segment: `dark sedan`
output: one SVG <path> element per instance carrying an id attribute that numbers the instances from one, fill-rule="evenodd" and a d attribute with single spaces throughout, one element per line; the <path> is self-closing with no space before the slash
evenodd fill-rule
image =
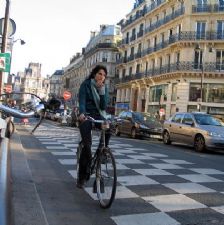
<path id="1" fill-rule="evenodd" d="M 150 114 L 146 113 L 129 111 L 122 111 L 116 119 L 115 126 L 115 135 L 119 136 L 121 134 L 125 134 L 129 135 L 133 138 L 140 137 L 148 137 L 161 139 L 161 136 L 163 128 L 161 123 L 155 118 L 150 115 Z"/>

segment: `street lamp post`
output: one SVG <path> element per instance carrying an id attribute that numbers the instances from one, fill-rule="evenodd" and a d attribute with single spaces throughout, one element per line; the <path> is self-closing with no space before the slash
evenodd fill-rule
<path id="1" fill-rule="evenodd" d="M 4 25 L 2 38 L 1 49 L 1 53 L 5 53 L 6 51 L 8 36 L 8 32 L 9 16 L 10 4 L 10 0 L 6 0 L 5 14 Z M 2 88 L 3 80 L 3 71 L 0 71 L 0 94 L 2 94 L 2 92 L 3 86 Z"/>
<path id="2" fill-rule="evenodd" d="M 204 71 L 204 64 L 205 56 L 207 48 L 206 44 L 204 44 L 204 46 L 203 50 L 201 49 L 199 44 L 197 44 L 195 48 L 195 51 L 199 53 L 199 65 L 201 69 L 200 86 L 200 102 L 198 106 L 198 111 L 200 112 L 202 108 L 203 94 L 203 87 Z M 211 46 L 209 46 L 209 52 L 212 53 L 212 49 L 213 50 Z M 202 57 L 201 55 L 202 53 Z M 201 62 L 200 60 L 201 58 Z"/>
<path id="3" fill-rule="evenodd" d="M 198 43 L 195 48 L 195 51 L 198 52 L 199 56 L 198 54 L 199 58 L 199 68 L 201 69 L 200 84 L 200 99 L 198 105 L 198 111 L 200 112 L 202 108 L 203 94 L 203 87 L 204 71 L 204 57 L 206 50 L 206 45 L 205 43 L 204 48 L 202 51 L 199 45 Z M 202 53 L 202 57 L 201 55 Z"/>

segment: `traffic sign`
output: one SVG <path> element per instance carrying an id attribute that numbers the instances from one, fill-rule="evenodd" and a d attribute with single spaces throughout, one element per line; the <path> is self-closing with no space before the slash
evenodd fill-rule
<path id="1" fill-rule="evenodd" d="M 10 37 L 14 35 L 16 31 L 16 25 L 15 21 L 10 18 L 9 20 L 8 31 L 8 36 Z M 4 18 L 1 18 L 0 21 L 0 33 L 1 37 L 3 35 L 4 25 Z"/>
<path id="2" fill-rule="evenodd" d="M 10 62 L 11 60 L 10 53 L 0 53 L 0 71 L 6 72 L 10 72 Z"/>
<path id="3" fill-rule="evenodd" d="M 69 100 L 71 97 L 71 93 L 68 91 L 64 91 L 63 96 L 64 100 Z"/>

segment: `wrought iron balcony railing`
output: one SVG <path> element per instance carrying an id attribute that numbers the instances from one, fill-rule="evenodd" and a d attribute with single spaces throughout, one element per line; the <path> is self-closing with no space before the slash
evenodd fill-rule
<path id="1" fill-rule="evenodd" d="M 205 4 L 201 5 L 199 4 L 197 5 L 193 5 L 192 8 L 192 13 L 204 13 L 219 12 L 223 12 L 224 10 L 224 5 L 216 4 Z"/>
<path id="2" fill-rule="evenodd" d="M 162 42 L 158 43 L 153 47 L 148 47 L 150 48 L 145 49 L 141 52 L 141 56 L 138 56 L 140 55 L 136 53 L 132 58 L 127 61 L 130 61 L 136 59 L 140 57 L 143 57 L 147 55 L 165 48 L 174 43 L 182 41 L 198 41 L 202 40 L 213 41 L 223 41 L 224 39 L 224 34 L 223 32 L 217 33 L 219 32 L 213 32 L 199 33 L 192 31 L 184 31 L 186 32 L 181 32 L 181 33 L 170 36 L 169 39 Z M 123 61 L 118 60 L 117 62 L 118 64 L 123 63 L 125 62 Z"/>
<path id="3" fill-rule="evenodd" d="M 92 48 L 85 52 L 85 55 L 89 53 L 94 51 L 95 50 L 99 48 L 117 48 L 118 47 L 117 43 L 99 43 L 97 44 Z"/>
<path id="4" fill-rule="evenodd" d="M 220 5 L 216 4 L 214 6 L 214 12 L 223 12 L 224 10 L 224 5 Z"/>
<path id="5" fill-rule="evenodd" d="M 156 67 L 148 70 L 146 72 L 142 72 L 130 75 L 116 80 L 116 83 L 124 83 L 133 80 L 135 80 L 150 77 L 157 76 L 169 73 L 180 72 L 190 72 L 194 73 L 197 72 L 202 73 L 202 65 L 191 61 L 192 62 L 186 61 L 182 61 L 182 62 L 170 64 L 165 65 L 160 67 Z M 208 63 L 204 63 L 203 66 L 203 72 L 207 72 L 222 73 L 224 72 L 224 64 L 223 64 L 212 62 Z"/>
<path id="6" fill-rule="evenodd" d="M 156 22 L 152 24 L 148 27 L 145 29 L 145 33 L 148 33 L 153 31 L 154 30 L 167 23 L 184 14 L 185 10 L 185 7 L 181 7 L 181 8 L 173 12 L 172 14 L 168 15 L 162 19 L 161 19 Z"/>
<path id="7" fill-rule="evenodd" d="M 136 34 L 133 34 L 130 38 L 130 42 L 136 40 Z"/>
<path id="8" fill-rule="evenodd" d="M 140 11 L 133 16 L 129 18 L 130 19 L 126 21 L 125 24 L 122 25 L 122 29 L 123 29 L 129 25 L 134 22 L 138 19 L 145 15 L 145 14 L 149 13 L 155 9 L 156 8 L 160 6 L 161 4 L 166 2 L 166 0 L 157 0 L 157 1 L 152 3 L 152 4 L 147 7 L 143 8 L 144 9 Z"/>
<path id="9" fill-rule="evenodd" d="M 137 33 L 137 38 L 139 38 L 143 36 L 144 32 L 145 31 L 141 30 Z"/>
<path id="10" fill-rule="evenodd" d="M 202 5 L 199 4 L 197 5 L 193 5 L 192 8 L 192 13 L 201 13 L 208 12 L 212 12 L 213 8 L 211 4 L 200 4 Z"/>

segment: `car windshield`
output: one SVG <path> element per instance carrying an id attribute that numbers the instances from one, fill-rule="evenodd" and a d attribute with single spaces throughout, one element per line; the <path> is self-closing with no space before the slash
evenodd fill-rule
<path id="1" fill-rule="evenodd" d="M 133 116 L 134 119 L 140 122 L 142 121 L 149 122 L 158 122 L 155 120 L 157 119 L 153 117 L 149 114 L 143 113 L 134 113 Z"/>
<path id="2" fill-rule="evenodd" d="M 195 114 L 194 116 L 197 123 L 201 125 L 209 125 L 218 126 L 222 126 L 220 122 L 213 117 L 209 115 Z"/>

